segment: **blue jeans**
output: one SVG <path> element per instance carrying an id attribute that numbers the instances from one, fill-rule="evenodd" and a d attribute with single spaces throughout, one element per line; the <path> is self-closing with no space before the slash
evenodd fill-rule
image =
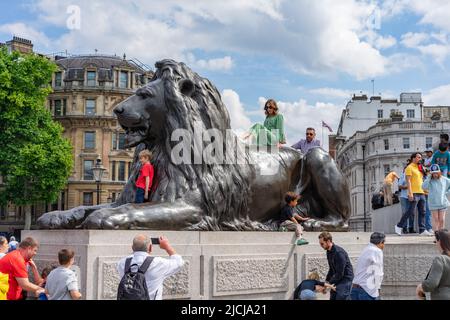
<path id="1" fill-rule="evenodd" d="M 350 294 L 352 285 L 352 281 L 348 281 L 346 280 L 336 284 L 336 291 L 330 291 L 330 300 L 350 300 Z"/>
<path id="2" fill-rule="evenodd" d="M 314 291 L 307 289 L 300 291 L 300 300 L 316 300 L 317 298 L 316 293 Z"/>
<path id="3" fill-rule="evenodd" d="M 145 190 L 141 188 L 137 188 L 136 193 L 135 199 L 135 203 L 144 203 L 144 200 Z"/>
<path id="4" fill-rule="evenodd" d="M 426 203 L 425 220 L 425 226 L 426 230 L 432 230 L 432 217 L 431 212 L 429 208 L 428 199 L 428 194 L 426 197 Z"/>
<path id="5" fill-rule="evenodd" d="M 378 300 L 378 298 L 375 298 L 371 296 L 362 288 L 353 287 L 351 291 L 351 300 Z"/>
<path id="6" fill-rule="evenodd" d="M 408 207 L 408 202 L 409 202 L 408 198 L 399 197 L 401 208 L 402 216 L 407 211 Z M 414 214 L 411 216 L 410 216 L 407 222 L 407 228 L 412 229 L 414 229 Z"/>
<path id="7" fill-rule="evenodd" d="M 415 193 L 414 195 L 413 193 L 413 201 L 408 201 L 408 206 L 407 211 L 403 214 L 401 219 L 397 226 L 401 228 L 406 228 L 407 224 L 407 221 L 411 218 L 409 217 L 414 216 L 414 212 L 417 206 L 418 211 L 418 215 L 419 233 L 422 233 L 425 229 L 425 204 L 426 200 L 424 194 L 419 194 Z"/>

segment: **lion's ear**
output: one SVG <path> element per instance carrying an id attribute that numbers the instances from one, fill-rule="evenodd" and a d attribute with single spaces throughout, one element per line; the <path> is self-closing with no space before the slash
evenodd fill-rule
<path id="1" fill-rule="evenodd" d="M 179 81 L 179 88 L 182 94 L 191 97 L 195 90 L 195 85 L 193 81 L 189 79 L 184 79 Z"/>

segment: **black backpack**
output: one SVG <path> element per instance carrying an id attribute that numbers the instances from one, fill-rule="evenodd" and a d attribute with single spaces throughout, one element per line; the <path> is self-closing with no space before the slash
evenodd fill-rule
<path id="1" fill-rule="evenodd" d="M 135 264 L 131 265 L 132 258 L 126 259 L 125 266 L 125 270 L 124 275 L 121 280 L 118 289 L 117 300 L 149 300 L 148 289 L 146 284 L 145 273 L 148 269 L 150 265 L 153 260 L 153 257 L 147 257 L 142 264 L 135 273 L 131 271 L 131 267 L 139 265 Z"/>

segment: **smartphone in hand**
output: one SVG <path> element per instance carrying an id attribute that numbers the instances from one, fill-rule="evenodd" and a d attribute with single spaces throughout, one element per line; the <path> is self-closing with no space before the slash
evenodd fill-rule
<path id="1" fill-rule="evenodd" d="M 152 245 L 159 245 L 160 243 L 160 242 L 159 238 L 151 238 L 151 241 Z"/>

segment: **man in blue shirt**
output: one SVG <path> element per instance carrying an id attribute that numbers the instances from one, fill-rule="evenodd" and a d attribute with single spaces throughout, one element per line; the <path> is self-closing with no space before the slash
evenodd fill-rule
<path id="1" fill-rule="evenodd" d="M 302 139 L 293 145 L 292 144 L 292 148 L 299 149 L 302 153 L 306 154 L 311 148 L 316 147 L 320 147 L 320 141 L 314 138 L 316 137 L 315 129 L 310 127 L 306 129 L 306 139 Z"/>

